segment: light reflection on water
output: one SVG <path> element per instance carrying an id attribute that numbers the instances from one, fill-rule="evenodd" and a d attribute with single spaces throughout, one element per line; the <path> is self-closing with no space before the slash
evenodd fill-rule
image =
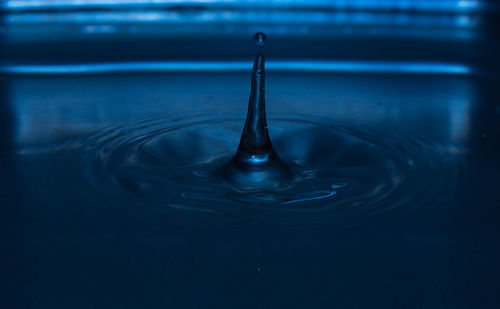
<path id="1" fill-rule="evenodd" d="M 10 157 L 0 157 L 2 228 L 6 230 L 4 259 L 16 266 L 6 272 L 25 307 L 33 307 L 33 302 L 49 306 L 79 303 L 76 307 L 87 308 L 99 303 L 107 306 L 140 307 L 146 303 L 168 307 L 174 302 L 181 307 L 195 307 L 205 304 L 219 304 L 222 298 L 236 308 L 250 304 L 254 307 L 278 307 L 284 303 L 289 307 L 348 307 L 355 302 L 363 306 L 426 307 L 473 307 L 478 300 L 494 308 L 498 298 L 490 288 L 498 283 L 498 209 L 497 205 L 498 177 L 498 152 L 496 98 L 476 77 L 458 75 L 366 74 L 345 74 L 271 71 L 268 75 L 267 103 L 271 136 L 277 137 L 276 146 L 302 155 L 306 145 L 323 146 L 333 154 L 337 143 L 319 143 L 294 122 L 297 134 L 285 136 L 281 119 L 291 118 L 293 112 L 325 117 L 334 127 L 363 128 L 372 144 L 395 147 L 382 159 L 368 148 L 342 148 L 348 163 L 398 162 L 398 168 L 388 165 L 382 170 L 406 172 L 385 174 L 383 186 L 370 186 L 365 195 L 372 197 L 387 191 L 387 184 L 392 184 L 408 192 L 407 199 L 390 200 L 362 216 L 343 225 L 322 214 L 335 214 L 335 208 L 314 214 L 296 203 L 276 209 L 241 207 L 231 215 L 223 216 L 216 206 L 201 208 L 179 200 L 157 204 L 152 215 L 132 198 L 133 194 L 88 185 L 80 155 L 84 154 L 100 167 L 110 162 L 137 166 L 137 151 L 114 153 L 111 157 L 119 160 L 104 162 L 111 153 L 101 152 L 97 159 L 91 150 L 103 149 L 119 139 L 102 140 L 98 143 L 86 143 L 81 137 L 110 137 L 113 132 L 134 143 L 150 133 L 147 126 L 139 130 L 130 130 L 136 124 L 148 125 L 154 117 L 162 129 L 173 123 L 183 124 L 197 117 L 214 120 L 193 144 L 169 151 L 170 158 L 179 160 L 198 144 L 216 154 L 220 147 L 208 147 L 203 141 L 232 139 L 230 150 L 236 148 L 248 99 L 249 72 L 212 72 L 43 76 L 8 76 L 8 83 L 2 83 L 2 120 L 15 116 L 15 153 Z M 216 125 L 228 113 L 240 118 L 230 131 Z M 329 197 L 331 202 L 342 201 L 354 187 L 352 182 Z M 96 169 L 120 181 L 117 188 L 124 188 L 129 178 L 112 170 Z M 326 220 L 332 224 L 284 225 L 286 217 L 296 223 L 312 223 Z M 346 139 L 360 142 L 345 132 L 332 135 Z M 114 200 L 102 199 L 101 192 L 117 196 Z M 216 292 L 206 288 L 214 285 L 214 279 L 221 290 Z M 376 173 L 368 173 L 368 179 L 380 181 Z M 474 144 L 483 132 L 487 134 L 480 144 Z M 170 137 L 160 134 L 159 146 Z M 390 143 L 380 143 L 373 137 L 381 137 Z M 477 283 L 472 289 L 464 281 Z M 152 143 L 147 151 L 159 149 Z M 239 296 L 243 287 L 248 296 Z"/>
<path id="2" fill-rule="evenodd" d="M 404 205 L 415 207 L 429 199 L 445 198 L 437 188 L 449 186 L 448 194 L 452 194 L 459 179 L 454 176 L 462 168 L 454 156 L 467 152 L 463 145 L 467 138 L 468 102 L 474 101 L 467 77 L 451 76 L 447 78 L 412 75 L 338 75 L 329 73 L 283 72 L 268 73 L 268 105 L 270 134 L 282 158 L 294 168 L 296 178 L 290 183 L 284 183 L 269 191 L 242 189 L 217 176 L 234 153 L 246 108 L 248 77 L 246 72 L 204 72 L 151 74 L 105 75 L 50 77 L 17 77 L 12 85 L 11 99 L 17 119 L 16 138 L 18 154 L 28 158 L 42 155 L 48 158 L 68 157 L 66 164 L 83 167 L 80 172 L 91 184 L 92 197 L 99 193 L 103 201 L 113 201 L 134 212 L 163 211 L 166 204 L 179 205 L 198 211 L 234 215 L 234 203 L 292 206 L 294 210 L 288 215 L 281 214 L 283 222 L 292 222 L 304 204 L 309 206 L 308 222 L 331 221 L 367 213 L 376 214 Z M 431 133 L 433 142 L 421 137 Z M 430 177 L 424 184 L 418 179 Z"/>
<path id="3" fill-rule="evenodd" d="M 43 77 L 19 77 L 14 79 L 10 86 L 11 104 L 17 119 L 17 130 L 18 142 L 22 145 L 42 139 L 61 139 L 66 135 L 83 131 L 118 121 L 128 121 L 153 115 L 191 112 L 216 114 L 221 112 L 236 113 L 246 110 L 248 81 L 247 72 L 233 72 L 229 73 L 207 72 L 178 73 L 173 72 L 161 74 Z M 276 72 L 270 71 L 268 78 L 268 111 L 271 118 L 281 115 L 283 109 L 291 113 L 303 113 L 309 104 L 314 104 L 316 110 L 333 119 L 346 119 L 371 124 L 404 124 L 419 132 L 434 131 L 442 142 L 464 142 L 467 138 L 469 113 L 473 106 L 475 89 L 467 77 L 437 77 L 406 75 L 402 78 L 389 75 L 339 75 L 327 73 Z M 204 78 L 208 73 L 211 77 L 209 81 Z M 234 78 L 226 79 L 228 73 Z"/>
<path id="4" fill-rule="evenodd" d="M 127 73 L 134 72 L 178 72 L 196 71 L 221 72 L 246 71 L 251 66 L 250 62 L 238 61 L 166 61 L 162 62 L 136 62 L 69 64 L 9 65 L 1 66 L 0 71 L 7 74 L 48 75 L 116 73 L 123 72 Z M 286 61 L 282 60 L 267 61 L 267 70 L 302 72 L 335 72 L 358 73 L 384 73 L 391 74 L 395 73 L 412 74 L 464 75 L 477 73 L 470 65 L 456 63 L 436 62 L 414 62 L 392 61 L 371 61 L 299 60 Z"/>

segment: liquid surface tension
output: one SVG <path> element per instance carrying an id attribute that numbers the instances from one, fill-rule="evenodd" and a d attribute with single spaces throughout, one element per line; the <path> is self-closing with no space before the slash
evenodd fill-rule
<path id="1" fill-rule="evenodd" d="M 88 182 L 107 199 L 130 201 L 136 199 L 138 204 L 150 209 L 164 209 L 170 207 L 208 212 L 239 213 L 242 207 L 258 207 L 263 211 L 254 214 L 265 216 L 267 210 L 278 209 L 284 212 L 279 216 L 316 215 L 321 212 L 321 220 L 333 220 L 358 214 L 378 212 L 397 207 L 412 199 L 424 202 L 441 193 L 439 187 L 452 184 L 457 167 L 450 164 L 439 164 L 446 160 L 446 154 L 417 136 L 394 137 L 383 132 L 388 128 L 358 125 L 304 114 L 291 114 L 284 112 L 273 118 L 269 128 L 266 120 L 265 99 L 265 65 L 263 49 L 266 41 L 265 34 L 257 33 L 254 38 L 259 47 L 252 71 L 250 96 L 245 124 L 241 135 L 241 116 L 232 114 L 192 114 L 174 119 L 152 118 L 120 127 L 102 129 L 80 142 L 94 150 L 84 152 L 85 176 Z"/>

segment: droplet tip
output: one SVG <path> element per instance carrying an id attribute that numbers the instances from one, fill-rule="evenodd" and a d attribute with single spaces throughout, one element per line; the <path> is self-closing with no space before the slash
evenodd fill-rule
<path id="1" fill-rule="evenodd" d="M 253 37 L 253 38 L 258 46 L 261 48 L 264 46 L 267 39 L 267 36 L 262 32 L 257 32 Z"/>

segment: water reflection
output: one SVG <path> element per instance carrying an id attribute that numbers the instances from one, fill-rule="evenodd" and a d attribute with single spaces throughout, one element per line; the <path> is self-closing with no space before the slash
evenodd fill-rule
<path id="1" fill-rule="evenodd" d="M 150 115 L 168 114 L 199 113 L 240 113 L 245 109 L 248 77 L 246 72 L 210 73 L 211 78 L 207 82 L 204 72 L 180 73 L 173 72 L 164 74 L 134 75 L 73 76 L 36 78 L 32 77 L 19 77 L 12 79 L 12 103 L 17 120 L 18 144 L 29 144 L 35 141 L 62 139 L 116 121 L 129 121 Z M 474 80 L 467 77 L 396 76 L 356 75 L 339 75 L 324 73 L 287 72 L 283 73 L 270 71 L 268 79 L 268 96 L 270 117 L 275 117 L 285 110 L 290 113 L 303 113 L 308 104 L 314 103 L 321 111 L 323 116 L 335 119 L 348 119 L 369 124 L 402 124 L 418 132 L 432 134 L 445 143 L 466 142 L 469 130 L 470 111 L 477 100 L 478 89 Z"/>
<path id="2" fill-rule="evenodd" d="M 174 72 L 179 71 L 212 72 L 247 71 L 252 63 L 243 61 L 168 61 L 156 62 L 143 62 L 91 63 L 43 64 L 31 65 L 27 64 L 7 65 L 0 67 L 0 72 L 19 75 L 60 75 L 118 73 L 123 72 L 127 73 L 134 72 Z M 409 74 L 425 74 L 460 75 L 477 74 L 477 72 L 471 65 L 459 63 L 439 62 L 383 61 L 309 60 L 272 60 L 267 63 L 267 69 L 277 71 L 308 72 L 335 72 L 358 73 L 377 73 L 392 74 L 396 73 Z"/>
<path id="3" fill-rule="evenodd" d="M 491 287 L 498 286 L 500 252 L 498 248 L 498 152 L 498 84 L 473 77 L 449 75 L 434 76 L 273 72 L 267 75 L 269 124 L 299 112 L 325 117 L 333 123 L 368 124 L 374 130 L 388 127 L 387 136 L 402 137 L 408 132 L 426 140 L 425 144 L 443 154 L 445 160 L 435 167 L 449 168 L 451 162 L 465 161 L 466 165 L 455 176 L 437 168 L 413 179 L 420 185 L 433 184 L 444 176 L 457 182 L 432 186 L 441 199 L 429 199 L 428 191 L 420 191 L 414 186 L 404 188 L 417 200 L 427 202 L 415 210 L 413 202 L 392 210 L 392 202 L 383 203 L 387 212 L 363 216 L 356 224 L 305 225 L 289 228 L 281 224 L 282 216 L 265 216 L 253 221 L 249 219 L 262 212 L 248 209 L 246 213 L 223 217 L 212 211 L 201 212 L 180 203 L 156 205 L 165 213 L 148 216 L 141 207 L 131 214 L 123 212 L 124 204 L 112 207 L 112 201 L 96 199 L 96 188 L 89 188 L 81 177 L 82 163 L 74 150 L 83 144 L 79 137 L 93 132 L 141 138 L 144 127 L 140 120 L 155 117 L 172 124 L 189 122 L 192 114 L 213 119 L 202 132 L 213 139 L 228 138 L 213 126 L 229 113 L 241 115 L 248 101 L 248 72 L 205 72 L 148 74 L 37 76 L 10 76 L 10 101 L 16 120 L 17 168 L 1 170 L 0 182 L 10 185 L 0 197 L 1 225 L 5 253 L 0 258 L 11 266 L 4 276 L 10 283 L 8 297 L 0 300 L 19 304 L 24 307 L 75 305 L 87 308 L 99 303 L 111 307 L 141 307 L 146 303 L 167 307 L 195 307 L 208 304 L 220 304 L 221 299 L 236 308 L 246 306 L 335 307 L 427 307 L 498 307 L 498 299 Z M 169 154 L 181 160 L 201 146 L 215 151 L 202 136 L 194 145 L 177 140 L 184 148 L 170 149 Z M 290 143 L 300 140 L 306 145 L 316 140 L 309 133 L 290 139 Z M 243 119 L 238 118 L 231 152 L 237 145 Z M 447 152 L 438 147 L 464 145 L 466 152 Z M 337 143 L 322 143 L 320 135 L 318 145 L 334 154 Z M 420 158 L 428 165 L 436 164 L 435 157 L 425 155 Z M 420 166 L 418 161 L 404 161 L 409 171 Z M 399 148 L 390 152 L 405 160 L 407 152 Z M 122 130 L 130 123 L 139 124 L 139 130 Z M 350 162 L 357 160 L 358 148 L 348 155 Z M 127 163 L 136 164 L 135 156 L 123 156 Z M 100 155 L 105 159 L 106 153 L 87 151 L 88 155 Z M 299 144 L 293 152 L 305 151 Z M 270 126 L 271 138 L 278 133 Z M 453 186 L 461 189 L 450 196 Z M 109 145 L 114 139 L 99 141 Z M 411 144 L 422 152 L 421 144 Z M 405 183 L 396 177 L 390 181 Z M 117 171 L 106 169 L 111 176 Z M 109 194 L 115 192 L 97 187 Z"/>

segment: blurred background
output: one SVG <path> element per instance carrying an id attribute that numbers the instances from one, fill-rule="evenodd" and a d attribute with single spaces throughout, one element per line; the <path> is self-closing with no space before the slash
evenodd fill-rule
<path id="1" fill-rule="evenodd" d="M 69 70 L 120 70 L 114 63 L 130 63 L 121 70 L 161 70 L 175 67 L 175 61 L 197 61 L 198 66 L 209 65 L 202 61 L 224 61 L 219 68 L 237 68 L 241 66 L 238 61 L 250 61 L 254 51 L 248 37 L 259 30 L 265 32 L 271 39 L 266 51 L 269 59 L 297 60 L 310 61 L 294 64 L 301 67 L 313 66 L 331 70 L 370 70 L 413 69 L 409 67 L 374 67 L 359 61 L 395 62 L 401 64 L 416 62 L 422 65 L 418 70 L 430 70 L 464 72 L 472 69 L 490 72 L 498 71 L 498 18 L 499 6 L 495 1 L 477 0 L 258 0 L 249 1 L 227 0 L 6 0 L 2 2 L 3 20 L 1 31 L 4 41 L 4 70 L 22 72 Z M 73 67 L 58 67 L 49 65 L 109 63 L 105 66 Z M 144 62 L 166 62 L 153 66 Z M 270 66 L 283 67 L 283 63 L 277 63 Z M 313 61 L 330 61 L 319 65 Z M 424 66 L 430 63 L 446 66 Z M 357 65 L 351 65 L 351 61 L 358 61 Z M 34 64 L 46 66 L 29 67 Z"/>

